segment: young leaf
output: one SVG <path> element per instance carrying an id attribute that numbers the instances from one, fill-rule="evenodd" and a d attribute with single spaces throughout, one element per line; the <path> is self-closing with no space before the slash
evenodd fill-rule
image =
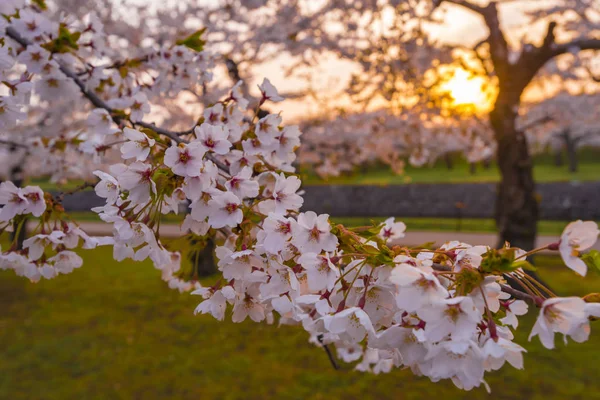
<path id="1" fill-rule="evenodd" d="M 203 49 L 206 41 L 201 38 L 207 28 L 202 28 L 184 39 L 178 40 L 175 44 L 185 46 L 197 52 L 201 52 Z"/>

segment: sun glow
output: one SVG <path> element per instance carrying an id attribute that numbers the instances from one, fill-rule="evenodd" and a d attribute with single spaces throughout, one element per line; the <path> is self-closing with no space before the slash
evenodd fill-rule
<path id="1" fill-rule="evenodd" d="M 464 69 L 455 69 L 451 77 L 441 87 L 443 91 L 448 93 L 452 99 L 454 106 L 473 106 L 479 110 L 484 110 L 490 107 L 490 98 L 485 79 L 481 77 L 473 76 Z"/>

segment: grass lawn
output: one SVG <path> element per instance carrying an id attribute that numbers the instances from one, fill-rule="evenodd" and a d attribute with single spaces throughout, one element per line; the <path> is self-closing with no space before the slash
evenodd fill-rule
<path id="1" fill-rule="evenodd" d="M 522 320 L 525 330 L 518 334 L 518 342 L 526 345 L 525 371 L 518 371 L 507 365 L 502 371 L 487 375 L 487 381 L 493 389 L 490 396 L 481 388 L 468 393 L 458 390 L 449 382 L 431 383 L 425 378 L 414 377 L 409 370 L 396 370 L 384 377 L 355 372 L 346 364 L 340 372 L 332 369 L 323 351 L 307 343 L 307 335 L 298 327 L 278 327 L 248 322 L 235 325 L 230 322 L 219 322 L 208 316 L 193 317 L 192 312 L 198 301 L 196 297 L 169 290 L 149 263 L 113 262 L 106 248 L 84 252 L 85 266 L 71 274 L 33 285 L 9 271 L 0 271 L 0 399 L 308 399 L 464 399 L 591 399 L 600 397 L 600 331 L 600 322 L 594 323 L 591 341 L 583 344 L 570 343 L 566 348 L 558 337 L 555 351 L 543 350 L 537 340 L 526 344 L 526 336 L 534 320 L 533 315 Z M 565 268 L 557 268 L 555 258 L 539 257 L 542 277 L 560 293 L 584 293 L 599 289 L 600 279 L 596 274 L 582 279 Z"/>
<path id="2" fill-rule="evenodd" d="M 497 233 L 496 227 L 493 219 L 473 219 L 465 218 L 460 220 L 453 218 L 429 218 L 397 217 L 396 220 L 402 221 L 406 224 L 409 231 L 454 231 L 484 233 Z M 333 224 L 342 224 L 350 227 L 371 225 L 371 221 L 383 222 L 386 219 L 382 217 L 332 217 L 331 220 Z M 559 235 L 570 221 L 538 221 L 538 233 L 542 235 Z M 69 214 L 75 221 L 88 222 L 101 222 L 100 218 L 95 213 L 89 212 L 70 212 Z M 163 216 L 162 223 L 173 223 L 177 224 L 182 222 L 184 215 L 181 214 L 177 215 L 171 213 Z"/>
<path id="3" fill-rule="evenodd" d="M 366 185 L 385 185 L 415 183 L 464 183 L 499 182 L 500 175 L 495 163 L 487 170 L 480 165 L 477 165 L 475 174 L 471 174 L 469 166 L 465 161 L 456 157 L 453 169 L 449 170 L 443 162 L 439 160 L 435 165 L 416 168 L 407 164 L 404 175 L 394 175 L 387 166 L 374 166 L 361 171 L 357 170 L 354 174 L 329 178 L 324 180 L 319 177 L 311 170 L 304 168 L 300 169 L 302 179 L 304 184 L 343 184 Z M 581 151 L 579 169 L 577 173 L 570 173 L 566 166 L 555 166 L 550 155 L 543 154 L 534 158 L 534 177 L 537 182 L 580 181 L 591 181 L 600 179 L 600 164 L 598 160 L 600 153 L 597 149 L 586 149 Z"/>

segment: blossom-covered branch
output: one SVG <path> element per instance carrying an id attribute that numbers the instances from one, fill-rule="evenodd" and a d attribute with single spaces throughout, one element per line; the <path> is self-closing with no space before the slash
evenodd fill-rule
<path id="1" fill-rule="evenodd" d="M 97 108 L 84 112 L 86 130 L 66 140 L 40 140 L 39 145 L 58 150 L 77 145 L 107 159 L 94 173 L 99 180 L 93 188 L 105 205 L 91 209 L 113 229 L 109 237 L 92 237 L 86 234 L 61 206 L 62 195 L 55 197 L 33 186 L 17 187 L 11 182 L 0 183 L 0 233 L 13 232 L 17 238 L 28 217 L 37 224 L 20 247 L 15 239 L 0 253 L 0 266 L 34 282 L 68 273 L 84 264 L 77 250 L 110 245 L 115 260 L 150 260 L 170 287 L 202 297 L 195 313 L 210 314 L 219 320 L 273 322 L 303 326 L 316 346 L 334 346 L 338 357 L 363 371 L 388 372 L 394 367 L 405 367 L 436 382 L 447 378 L 466 391 L 485 384 L 484 375 L 507 364 L 522 369 L 524 348 L 513 341 L 520 317 L 529 311 L 527 301 L 542 309 L 530 337 L 538 336 L 545 347 L 553 349 L 555 332 L 580 342 L 589 338 L 591 318 L 600 317 L 599 296 L 558 297 L 526 273 L 531 267 L 526 257 L 543 250 L 558 251 L 568 268 L 584 276 L 589 266 L 598 265 L 598 253 L 591 251 L 600 231 L 594 222 L 575 221 L 567 226 L 558 243 L 528 251 L 506 244 L 499 249 L 452 241 L 439 246 L 409 247 L 399 244 L 407 226 L 391 218 L 380 224 L 352 228 L 331 224 L 328 215 L 302 210 L 301 180 L 295 175 L 294 163 L 301 133 L 298 127 L 286 125 L 281 114 L 259 115 L 259 108 L 251 112 L 238 82 L 221 100 L 207 105 L 188 138 L 140 120 L 151 112 L 151 100 L 169 96 L 210 77 L 199 31 L 176 44 L 160 44 L 145 58 L 136 59 L 135 68 L 144 67 L 143 77 L 129 71 L 114 71 L 118 62 L 88 43 L 106 43 L 103 26 L 93 18 L 84 23 L 49 20 L 39 6 L 28 6 L 16 0 L 0 9 L 8 36 L 0 38 L 0 71 L 9 94 L 0 98 L 0 120 L 13 126 L 23 121 L 32 96 L 48 101 L 47 94 L 85 97 Z M 208 242 L 215 242 L 219 280 L 212 286 L 202 287 L 195 266 L 184 264 L 183 257 L 203 250 Z M 189 210 L 181 226 L 183 233 L 177 240 L 162 241 L 159 234 L 164 215 L 179 212 L 180 203 L 189 203 Z M 258 87 L 261 106 L 285 100 L 267 78 Z M 102 57 L 109 60 L 89 74 L 76 74 L 74 64 L 91 65 Z M 12 47 L 9 38 L 17 40 L 26 49 Z M 520 288 L 507 286 L 508 279 Z"/>

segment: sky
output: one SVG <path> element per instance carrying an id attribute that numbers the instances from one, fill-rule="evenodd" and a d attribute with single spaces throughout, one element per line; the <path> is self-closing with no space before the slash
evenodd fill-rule
<path id="1" fill-rule="evenodd" d="M 317 92 L 322 102 L 310 100 L 288 100 L 277 105 L 278 109 L 282 109 L 284 118 L 289 122 L 309 116 L 315 116 L 323 112 L 323 103 L 333 106 L 349 107 L 353 105 L 348 98 L 339 95 L 350 78 L 352 73 L 360 70 L 357 65 L 331 56 L 322 58 L 317 70 L 312 72 L 313 81 L 311 85 L 313 90 Z M 487 29 L 481 17 L 470 11 L 455 5 L 445 3 L 441 8 L 446 11 L 444 19 L 445 23 L 436 28 L 431 30 L 432 37 L 446 43 L 470 46 L 485 38 L 487 34 Z M 529 41 L 541 40 L 546 28 L 545 24 L 541 23 L 532 26 L 528 25 L 524 12 L 529 7 L 539 8 L 540 4 L 549 5 L 555 0 L 522 0 L 503 4 L 500 8 L 500 19 L 503 30 L 508 36 L 509 43 L 516 49 L 519 45 L 521 36 L 525 35 Z M 303 89 L 307 88 L 307 81 L 299 77 L 285 75 L 285 67 L 293 64 L 294 60 L 284 54 L 266 63 L 255 66 L 251 72 L 256 81 L 249 84 L 254 94 L 258 93 L 256 86 L 264 77 L 268 77 L 273 84 L 282 92 L 297 92 L 299 88 Z M 170 3 L 175 4 L 175 0 L 133 0 L 142 4 L 147 4 L 151 7 L 160 4 Z M 215 0 L 205 0 L 210 2 Z"/>
<path id="2" fill-rule="evenodd" d="M 445 22 L 436 29 L 431 29 L 431 37 L 445 43 L 472 46 L 486 37 L 488 32 L 482 18 L 478 15 L 461 7 L 453 5 L 444 5 Z M 353 105 L 347 98 L 337 95 L 344 88 L 352 73 L 361 70 L 358 66 L 350 62 L 329 57 L 318 66 L 318 71 L 314 76 L 315 81 L 312 87 L 320 92 L 321 96 L 328 99 L 330 105 L 349 107 Z M 528 7 L 539 7 L 539 2 L 547 0 L 536 0 L 532 2 L 525 1 L 505 4 L 500 9 L 500 16 L 502 28 L 508 35 L 508 40 L 515 48 L 519 46 L 521 35 L 526 34 L 528 39 L 533 40 L 541 39 L 546 27 L 542 24 L 531 26 L 526 25 L 526 18 L 523 11 Z M 305 80 L 285 76 L 283 67 L 292 63 L 288 56 L 284 55 L 266 64 L 254 68 L 253 75 L 262 79 L 262 75 L 268 76 L 274 85 L 282 91 L 295 91 L 300 87 L 306 87 Z M 322 106 L 316 102 L 308 100 L 287 100 L 277 106 L 283 110 L 283 115 L 290 120 L 300 119 L 310 115 L 317 115 L 322 111 Z"/>

